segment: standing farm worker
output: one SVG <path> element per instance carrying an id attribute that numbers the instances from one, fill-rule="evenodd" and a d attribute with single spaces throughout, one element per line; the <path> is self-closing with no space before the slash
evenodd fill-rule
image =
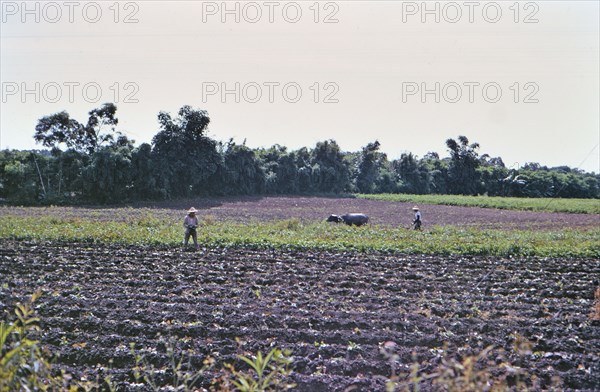
<path id="1" fill-rule="evenodd" d="M 415 206 L 411 209 L 414 211 L 415 215 L 414 214 L 413 229 L 416 230 L 421 230 L 422 221 L 421 220 L 421 212 L 420 212 L 418 207 L 416 206 Z"/>
<path id="2" fill-rule="evenodd" d="M 193 207 L 187 211 L 188 215 L 185 217 L 183 225 L 185 229 L 184 247 L 187 247 L 190 235 L 192 237 L 196 250 L 198 247 L 197 236 L 197 232 L 196 230 L 199 224 L 198 218 L 196 216 L 196 212 L 199 212 Z"/>

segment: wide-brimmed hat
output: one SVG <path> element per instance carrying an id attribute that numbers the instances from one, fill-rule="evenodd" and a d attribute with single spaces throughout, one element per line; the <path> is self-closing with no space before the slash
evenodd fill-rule
<path id="1" fill-rule="evenodd" d="M 199 211 L 197 210 L 193 207 L 192 207 L 186 212 L 191 213 L 195 213 Z"/>
<path id="2" fill-rule="evenodd" d="M 418 206 L 415 206 L 411 209 L 417 211 L 419 210 Z"/>

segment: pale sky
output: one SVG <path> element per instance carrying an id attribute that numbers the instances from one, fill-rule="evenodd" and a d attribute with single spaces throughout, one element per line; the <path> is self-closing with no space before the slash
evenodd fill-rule
<path id="1" fill-rule="evenodd" d="M 32 138 L 38 118 L 64 110 L 83 123 L 89 111 L 105 102 L 117 101 L 119 128 L 139 143 L 149 142 L 159 129 L 156 118 L 159 111 L 175 113 L 184 104 L 207 110 L 211 119 L 209 136 L 221 140 L 246 141 L 251 148 L 279 144 L 295 149 L 303 146 L 312 147 L 318 140 L 335 139 L 345 151 L 356 151 L 376 138 L 392 160 L 409 151 L 421 156 L 431 150 L 447 156 L 444 140 L 462 135 L 482 145 L 480 152 L 502 157 L 508 167 L 535 161 L 548 166 L 566 165 L 600 173 L 599 1 L 473 2 L 426 2 L 386 1 L 264 1 L 248 2 L 164 1 L 30 2 L 2 1 L 0 78 L 2 82 L 0 148 L 39 149 Z"/>

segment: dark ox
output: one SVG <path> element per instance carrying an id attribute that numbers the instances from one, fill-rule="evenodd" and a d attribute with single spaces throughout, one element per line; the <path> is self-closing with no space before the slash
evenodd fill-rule
<path id="1" fill-rule="evenodd" d="M 334 222 L 339 223 L 343 222 L 348 225 L 353 225 L 360 226 L 369 222 L 369 218 L 366 214 L 354 213 L 349 214 L 345 214 L 340 216 L 331 214 L 327 221 L 328 222 Z"/>

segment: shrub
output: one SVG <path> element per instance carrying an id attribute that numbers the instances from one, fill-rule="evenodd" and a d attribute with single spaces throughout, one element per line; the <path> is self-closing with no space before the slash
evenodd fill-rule
<path id="1" fill-rule="evenodd" d="M 38 340 L 34 337 L 36 332 L 40 330 L 38 323 L 39 319 L 34 315 L 33 304 L 42 294 L 37 291 L 26 304 L 17 304 L 15 310 L 16 320 L 12 322 L 0 322 L 0 391 L 41 390 L 50 390 L 58 382 L 51 377 L 51 366 L 49 362 L 44 356 Z"/>
<path id="2" fill-rule="evenodd" d="M 237 391 L 246 392 L 281 391 L 294 388 L 296 384 L 289 384 L 285 381 L 291 373 L 290 365 L 292 364 L 291 352 L 274 348 L 265 356 L 259 351 L 255 357 L 251 358 L 244 356 L 237 356 L 240 360 L 250 367 L 245 371 L 239 371 L 231 364 L 226 365 L 229 372 L 218 380 L 215 390 L 221 392 Z"/>
<path id="3" fill-rule="evenodd" d="M 503 349 L 490 346 L 475 354 L 462 357 L 448 354 L 448 346 L 444 347 L 442 356 L 438 365 L 432 372 L 428 373 L 422 370 L 416 356 L 413 356 L 413 362 L 410 373 L 406 374 L 396 373 L 396 366 L 399 356 L 395 353 L 396 345 L 392 342 L 387 342 L 380 347 L 380 352 L 389 360 L 392 370 L 392 374 L 386 385 L 387 392 L 406 391 L 417 391 L 424 387 L 430 386 L 434 389 L 451 392 L 480 391 L 535 390 L 543 388 L 549 390 L 560 390 L 561 382 L 559 378 L 552 378 L 550 385 L 542 385 L 539 379 L 527 370 L 516 365 L 512 358 L 531 354 L 531 343 L 521 336 L 515 333 L 512 353 L 508 353 Z M 464 350 L 470 350 L 466 346 Z"/>

